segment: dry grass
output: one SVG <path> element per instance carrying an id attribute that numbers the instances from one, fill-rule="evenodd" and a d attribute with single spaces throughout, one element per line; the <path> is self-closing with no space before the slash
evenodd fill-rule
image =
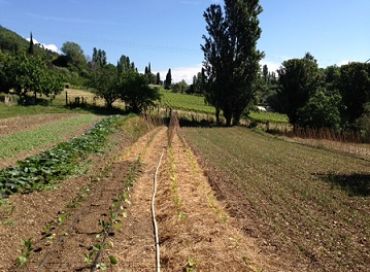
<path id="1" fill-rule="evenodd" d="M 365 159 L 370 161 L 370 144 L 351 143 L 341 142 L 331 140 L 321 139 L 313 139 L 293 138 L 289 138 L 285 137 L 286 140 L 311 146 L 330 150 L 336 151 L 353 155 L 359 158 Z"/>
<path id="2" fill-rule="evenodd" d="M 270 271 L 274 271 L 258 253 L 253 240 L 245 238 L 239 229 L 235 228 L 234 224 L 216 198 L 207 180 L 197 162 L 195 157 L 186 145 L 180 141 L 179 137 L 175 133 L 172 145 L 168 151 L 164 166 L 161 174 L 158 195 L 158 215 L 161 244 L 161 260 L 164 271 L 258 271 L 262 267 Z"/>

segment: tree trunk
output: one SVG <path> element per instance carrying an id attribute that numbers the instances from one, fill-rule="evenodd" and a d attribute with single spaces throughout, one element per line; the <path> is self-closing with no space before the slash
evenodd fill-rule
<path id="1" fill-rule="evenodd" d="M 232 113 L 224 110 L 224 116 L 226 120 L 226 126 L 229 127 L 231 126 L 232 122 Z"/>
<path id="2" fill-rule="evenodd" d="M 234 114 L 232 125 L 234 126 L 238 126 L 240 123 L 240 115 L 235 116 Z"/>
<path id="3" fill-rule="evenodd" d="M 222 124 L 220 122 L 220 110 L 217 106 L 216 108 L 216 121 L 217 125 L 218 125 Z"/>

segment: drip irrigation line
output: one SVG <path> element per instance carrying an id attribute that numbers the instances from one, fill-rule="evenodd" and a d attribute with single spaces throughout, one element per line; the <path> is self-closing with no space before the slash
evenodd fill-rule
<path id="1" fill-rule="evenodd" d="M 163 149 L 154 177 L 153 182 L 153 191 L 151 207 L 152 211 L 152 216 L 154 231 L 155 238 L 156 254 L 156 272 L 160 272 L 161 271 L 160 258 L 160 248 L 159 235 L 158 224 L 156 218 L 156 204 L 155 206 L 156 199 L 158 180 L 158 178 L 159 170 L 161 166 L 165 151 L 165 149 Z"/>

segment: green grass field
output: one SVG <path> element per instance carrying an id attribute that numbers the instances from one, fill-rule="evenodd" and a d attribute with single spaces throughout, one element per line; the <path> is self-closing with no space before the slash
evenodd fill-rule
<path id="1" fill-rule="evenodd" d="M 97 116 L 90 114 L 82 114 L 69 118 L 60 120 L 46 124 L 34 129 L 23 131 L 0 137 L 0 159 L 6 161 L 16 157 L 20 154 L 42 149 L 66 140 L 66 139 L 80 130 L 89 126 L 93 126 L 98 120 Z"/>
<path id="2" fill-rule="evenodd" d="M 209 114 L 215 114 L 215 108 L 205 103 L 204 97 L 200 96 L 191 95 L 185 94 L 175 93 L 161 89 L 162 100 L 161 102 L 162 106 L 169 106 L 173 108 L 186 111 L 190 111 Z M 288 123 L 289 121 L 287 116 L 283 114 L 267 112 L 251 112 L 248 117 L 253 121 L 262 122 L 266 122 L 268 121 L 276 123 Z"/>
<path id="3" fill-rule="evenodd" d="M 338 153 L 287 142 L 282 140 L 260 134 L 244 128 L 184 128 L 182 133 L 195 150 L 206 163 L 211 180 L 217 181 L 218 187 L 228 203 L 232 206 L 237 206 L 236 214 L 248 219 L 245 228 L 256 237 L 264 237 L 259 242 L 262 247 L 269 247 L 285 260 L 297 264 L 296 271 L 307 271 L 304 269 L 310 267 L 309 271 L 366 271 L 366 267 L 370 262 L 369 248 L 370 226 L 369 208 L 370 204 L 370 162 Z M 234 187 L 233 194 L 226 193 Z M 240 192 L 241 198 L 236 197 Z"/>
<path id="4" fill-rule="evenodd" d="M 185 94 L 175 93 L 168 91 L 162 90 L 161 93 L 162 97 L 162 101 L 161 102 L 163 106 L 168 106 L 173 108 L 182 110 L 187 111 L 191 111 L 205 113 L 209 113 L 214 114 L 216 109 L 212 106 L 208 105 L 205 104 L 204 97 L 200 96 L 191 95 Z"/>
<path id="5" fill-rule="evenodd" d="M 287 115 L 278 113 L 270 112 L 250 112 L 248 117 L 252 120 L 254 121 L 261 122 L 267 122 L 267 121 L 275 123 L 289 123 L 289 119 L 288 119 Z"/>

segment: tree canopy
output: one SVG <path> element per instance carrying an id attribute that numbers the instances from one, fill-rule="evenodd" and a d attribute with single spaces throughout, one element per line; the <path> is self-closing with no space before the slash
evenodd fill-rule
<path id="1" fill-rule="evenodd" d="M 277 95 L 279 103 L 280 109 L 282 112 L 287 114 L 291 123 L 296 124 L 298 120 L 298 110 L 305 105 L 313 94 L 315 93 L 322 83 L 322 79 L 317 62 L 311 54 L 307 53 L 302 59 L 293 59 L 282 62 L 282 68 L 278 70 L 279 79 L 278 84 L 278 91 Z"/>
<path id="2" fill-rule="evenodd" d="M 204 55 L 204 68 L 207 79 L 206 98 L 208 102 L 216 107 L 216 112 L 223 111 L 227 125 L 238 124 L 242 113 L 251 102 L 254 96 L 254 86 L 259 68 L 259 62 L 264 54 L 256 49 L 257 42 L 261 34 L 258 17 L 262 10 L 258 0 L 225 0 L 225 5 L 223 10 L 220 5 L 213 4 L 209 7 L 204 14 L 207 25 L 208 36 L 203 37 L 205 42 L 202 48 Z"/>
<path id="3" fill-rule="evenodd" d="M 172 73 L 170 68 L 166 76 L 166 78 L 164 84 L 164 88 L 168 90 L 171 88 L 172 80 Z"/>
<path id="4" fill-rule="evenodd" d="M 87 62 L 83 51 L 79 44 L 78 44 L 74 42 L 65 42 L 62 47 L 61 50 L 65 56 L 68 63 L 69 64 L 73 65 L 79 68 L 86 66 Z"/>

